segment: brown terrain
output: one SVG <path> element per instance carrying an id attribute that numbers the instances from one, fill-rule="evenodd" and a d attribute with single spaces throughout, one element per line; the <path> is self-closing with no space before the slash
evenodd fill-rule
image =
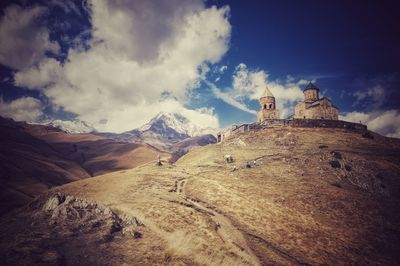
<path id="1" fill-rule="evenodd" d="M 10 119 L 0 118 L 0 215 L 14 208 L 19 207 L 29 202 L 35 197 L 52 187 L 78 180 L 118 170 L 129 169 L 156 159 L 159 154 L 169 156 L 146 144 L 121 143 L 90 134 L 69 134 L 53 127 L 38 125 L 32 125 L 21 122 L 16 122 Z"/>
<path id="2" fill-rule="evenodd" d="M 2 263 L 13 265 L 49 264 L 86 265 L 260 265 L 400 265 L 400 140 L 381 136 L 373 133 L 365 134 L 337 129 L 309 128 L 270 128 L 263 130 L 244 133 L 220 143 L 193 149 L 174 164 L 157 166 L 152 162 L 133 169 L 110 173 L 69 183 L 52 189 L 38 197 L 28 205 L 5 215 L 0 219 L 0 246 Z M 224 162 L 224 155 L 233 155 L 234 163 Z"/>

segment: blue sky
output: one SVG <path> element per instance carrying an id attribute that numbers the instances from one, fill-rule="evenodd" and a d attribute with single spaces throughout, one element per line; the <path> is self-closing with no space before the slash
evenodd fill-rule
<path id="1" fill-rule="evenodd" d="M 160 111 L 181 112 L 200 126 L 225 127 L 231 124 L 254 121 L 258 105 L 257 99 L 265 86 L 269 87 L 276 97 L 283 116 L 289 115 L 294 106 L 301 98 L 301 90 L 309 80 L 321 88 L 322 95 L 329 97 L 340 110 L 342 119 L 366 123 L 372 129 L 386 135 L 400 137 L 400 72 L 400 29 L 396 12 L 400 6 L 394 1 L 225 1 L 156 1 L 151 3 L 147 1 L 63 1 L 7 1 L 1 3 L 0 40 L 0 114 L 19 120 L 37 121 L 55 118 L 70 119 L 75 117 L 87 121 L 100 130 L 118 132 L 137 127 Z"/>

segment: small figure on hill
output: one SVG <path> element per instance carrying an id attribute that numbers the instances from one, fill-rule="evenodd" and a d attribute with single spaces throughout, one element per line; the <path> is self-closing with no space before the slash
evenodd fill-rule
<path id="1" fill-rule="evenodd" d="M 225 154 L 224 159 L 227 163 L 232 163 L 233 162 L 233 158 L 232 155 L 226 155 Z"/>
<path id="2" fill-rule="evenodd" d="M 254 166 L 256 166 L 256 160 L 254 160 L 253 163 Z"/>
<path id="3" fill-rule="evenodd" d="M 236 171 L 237 169 L 235 164 L 233 167 L 233 170 L 231 171 Z"/>
<path id="4" fill-rule="evenodd" d="M 157 164 L 158 166 L 162 166 L 163 165 L 161 160 L 161 156 L 159 155 L 158 154 L 158 159 Z"/>

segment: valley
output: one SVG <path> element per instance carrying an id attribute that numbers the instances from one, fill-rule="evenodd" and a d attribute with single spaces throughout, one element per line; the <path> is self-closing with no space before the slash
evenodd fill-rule
<path id="1" fill-rule="evenodd" d="M 0 171 L 1 188 L 0 193 L 0 215 L 29 202 L 41 193 L 52 187 L 78 180 L 125 169 L 131 169 L 143 164 L 156 161 L 160 157 L 164 161 L 175 161 L 194 147 L 215 143 L 215 137 L 211 134 L 194 136 L 194 134 L 203 132 L 192 124 L 185 118 L 176 114 L 161 113 L 145 125 L 129 133 L 102 133 L 96 132 L 84 122 L 78 120 L 70 121 L 64 121 L 56 120 L 46 124 L 29 124 L 0 117 Z M 133 138 L 132 132 L 136 132 L 140 137 Z"/>

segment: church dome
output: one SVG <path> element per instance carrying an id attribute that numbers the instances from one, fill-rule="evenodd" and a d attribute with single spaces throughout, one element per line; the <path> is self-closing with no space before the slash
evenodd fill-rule
<path id="1" fill-rule="evenodd" d="M 307 90 L 317 90 L 319 93 L 320 89 L 311 82 L 309 82 L 309 83 L 305 88 L 303 91 L 303 92 Z"/>

